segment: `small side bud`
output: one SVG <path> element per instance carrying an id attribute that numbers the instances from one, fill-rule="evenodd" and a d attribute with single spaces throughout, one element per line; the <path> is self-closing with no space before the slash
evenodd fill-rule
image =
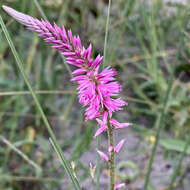
<path id="1" fill-rule="evenodd" d="M 76 179 L 77 177 L 75 171 L 76 166 L 74 162 L 72 161 L 71 160 L 71 165 L 73 172 L 73 173 L 75 177 Z"/>
<path id="2" fill-rule="evenodd" d="M 96 168 L 97 167 L 92 165 L 94 164 L 90 163 L 90 175 L 92 178 L 94 180 Z"/>
<path id="3" fill-rule="evenodd" d="M 115 148 L 115 152 L 118 153 L 122 147 L 125 141 L 125 139 L 122 140 L 117 144 Z"/>

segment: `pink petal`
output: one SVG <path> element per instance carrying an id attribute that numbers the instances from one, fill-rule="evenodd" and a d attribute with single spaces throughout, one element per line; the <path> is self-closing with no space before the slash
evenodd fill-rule
<path id="1" fill-rule="evenodd" d="M 110 154 L 114 148 L 113 146 L 109 146 L 108 151 Z"/>
<path id="2" fill-rule="evenodd" d="M 103 160 L 107 162 L 109 161 L 109 159 L 107 155 L 101 151 L 97 150 L 98 153 Z"/>
<path id="3" fill-rule="evenodd" d="M 81 74 L 85 72 L 85 69 L 77 69 L 71 73 L 74 75 L 76 75 Z"/>
<path id="4" fill-rule="evenodd" d="M 70 30 L 68 30 L 68 34 L 71 44 L 73 41 L 72 31 Z"/>
<path id="5" fill-rule="evenodd" d="M 99 119 L 97 118 L 96 120 L 100 126 L 101 125 L 104 123 Z"/>
<path id="6" fill-rule="evenodd" d="M 86 78 L 86 76 L 84 75 L 79 75 L 81 76 L 77 76 L 71 79 L 73 80 L 70 81 L 76 81 L 85 80 Z M 86 82 L 88 82 L 87 80 Z"/>
<path id="7" fill-rule="evenodd" d="M 106 126 L 104 125 L 102 125 L 96 132 L 94 136 L 95 139 L 98 135 L 99 135 L 106 130 Z"/>
<path id="8" fill-rule="evenodd" d="M 111 123 L 115 128 L 115 129 L 119 129 L 127 127 L 131 125 L 131 123 L 119 123 L 117 120 L 113 119 L 112 118 Z"/>
<path id="9" fill-rule="evenodd" d="M 92 66 L 96 68 L 97 67 L 99 66 L 103 59 L 103 56 L 102 58 L 99 54 L 93 62 L 92 61 Z"/>
<path id="10" fill-rule="evenodd" d="M 115 184 L 114 186 L 114 190 L 116 190 L 120 188 L 125 187 L 125 183 L 121 183 L 119 184 Z"/>
<path id="11" fill-rule="evenodd" d="M 2 8 L 10 15 L 16 20 L 22 24 L 27 26 L 31 26 L 31 22 L 35 21 L 34 20 L 34 18 L 30 16 L 19 12 L 15 10 L 10 7 L 3 5 Z"/>
<path id="12" fill-rule="evenodd" d="M 88 48 L 88 49 L 85 50 L 85 56 L 84 54 L 85 58 L 90 59 L 92 52 L 92 45 L 90 44 Z"/>
<path id="13" fill-rule="evenodd" d="M 73 56 L 75 56 L 75 52 L 63 52 L 62 54 L 67 57 L 68 55 L 68 57 Z"/>
<path id="14" fill-rule="evenodd" d="M 118 153 L 122 147 L 125 141 L 125 139 L 122 140 L 117 144 L 115 148 L 115 152 L 117 152 Z"/>
<path id="15" fill-rule="evenodd" d="M 108 114 L 105 110 L 105 112 L 103 112 L 102 119 L 104 124 L 107 124 L 107 120 Z"/>

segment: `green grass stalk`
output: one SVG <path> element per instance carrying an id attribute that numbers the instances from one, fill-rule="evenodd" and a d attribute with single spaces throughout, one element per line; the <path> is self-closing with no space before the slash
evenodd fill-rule
<path id="1" fill-rule="evenodd" d="M 40 5 L 38 1 L 36 0 L 34 0 L 34 3 L 37 8 L 38 9 L 40 13 L 43 18 L 43 19 L 48 20 Z"/>
<path id="2" fill-rule="evenodd" d="M 4 137 L 1 135 L 0 136 L 0 140 L 5 144 L 12 150 L 22 157 L 23 159 L 36 169 L 38 173 L 41 173 L 42 171 L 43 170 L 39 167 L 41 166 L 39 166 L 25 154 L 21 151 L 13 144 Z"/>
<path id="3" fill-rule="evenodd" d="M 151 172 L 152 166 L 154 159 L 158 144 L 160 136 L 160 133 L 164 125 L 165 116 L 167 109 L 167 105 L 169 98 L 170 92 L 172 87 L 173 81 L 174 76 L 173 71 L 170 74 L 169 81 L 167 89 L 163 103 L 163 107 L 160 115 L 158 119 L 158 126 L 156 132 L 156 139 L 154 143 L 150 159 L 149 160 L 148 166 L 147 173 L 145 177 L 145 179 L 144 190 L 147 190 L 148 188 L 149 180 Z"/>
<path id="4" fill-rule="evenodd" d="M 104 51 L 103 56 L 104 54 L 104 58 L 102 66 L 103 68 L 105 64 L 106 66 L 106 61 L 107 49 L 108 35 L 110 21 L 110 17 L 111 5 L 111 0 L 109 0 L 108 11 L 106 23 L 105 37 L 104 44 Z"/>
<path id="5" fill-rule="evenodd" d="M 6 27 L 0 14 L 0 24 L 7 40 L 13 54 L 16 61 L 16 63 L 19 69 L 26 84 L 32 96 L 38 110 L 39 111 L 42 118 L 52 140 L 55 146 L 56 150 L 59 155 L 61 159 L 61 162 L 63 166 L 71 180 L 75 189 L 77 190 L 81 190 L 78 180 L 75 177 L 71 168 L 70 164 L 66 159 L 59 145 L 53 132 L 49 123 L 41 106 L 33 89 L 23 67 L 22 61 L 21 60 L 10 37 L 10 36 Z"/>
<path id="6" fill-rule="evenodd" d="M 174 187 L 173 186 L 177 176 L 178 176 L 182 165 L 182 163 L 184 159 L 185 155 L 190 144 L 190 138 L 189 138 L 186 143 L 183 151 L 180 158 L 176 168 L 175 171 L 174 171 L 172 176 L 171 179 L 168 189 L 168 190 L 172 190 Z"/>

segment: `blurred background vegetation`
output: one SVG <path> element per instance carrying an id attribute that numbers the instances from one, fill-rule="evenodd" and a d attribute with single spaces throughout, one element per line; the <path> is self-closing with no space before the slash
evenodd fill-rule
<path id="1" fill-rule="evenodd" d="M 143 184 L 152 147 L 156 139 L 160 138 L 150 181 L 149 190 L 168 189 L 170 182 L 174 185 L 174 189 L 190 189 L 190 160 L 188 156 L 190 152 L 190 40 L 190 2 L 170 0 L 118 0 L 112 2 L 109 31 L 106 66 L 114 66 L 119 73 L 118 78 L 123 87 L 122 97 L 129 102 L 129 106 L 122 112 L 117 113 L 116 117 L 121 121 L 128 121 L 134 123 L 131 128 L 123 131 L 122 135 L 128 139 L 125 148 L 117 160 L 118 165 L 117 181 L 125 181 L 128 189 L 143 189 Z M 16 66 L 15 61 L 3 33 L 0 28 L 0 190 L 41 189 L 60 189 L 68 190 L 72 188 L 48 140 L 48 134 L 25 84 Z M 73 161 L 75 169 L 84 189 L 93 189 L 93 181 L 90 176 L 89 167 L 90 160 L 95 166 L 95 153 L 96 143 L 92 138 L 96 127 L 94 122 L 84 122 L 83 109 L 78 103 L 75 84 L 70 82 L 71 76 L 60 55 L 42 40 L 9 17 L 1 8 L 0 12 L 9 31 L 20 57 L 23 61 L 25 69 L 36 92 L 39 100 L 51 124 L 59 142 L 68 159 Z M 103 54 L 103 50 L 108 2 L 107 0 L 29 0 L 0 0 L 0 7 L 4 4 L 35 17 L 40 18 L 45 17 L 52 22 L 56 22 L 59 26 L 64 25 L 67 29 L 71 28 L 74 34 L 79 34 L 85 47 L 92 42 L 94 57 L 99 53 Z M 106 165 L 102 165 L 102 172 L 106 180 L 108 173 Z M 107 135 L 102 138 L 101 147 L 105 147 Z M 105 189 L 106 181 L 101 180 L 101 189 Z"/>

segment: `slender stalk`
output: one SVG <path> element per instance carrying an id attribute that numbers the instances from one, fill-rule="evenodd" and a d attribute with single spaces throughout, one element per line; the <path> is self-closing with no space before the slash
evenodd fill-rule
<path id="1" fill-rule="evenodd" d="M 110 17 L 111 5 L 111 0 L 109 0 L 108 11 L 106 25 L 105 37 L 104 44 L 104 58 L 102 66 L 103 68 L 106 62 L 107 47 L 108 36 L 109 24 Z"/>
<path id="2" fill-rule="evenodd" d="M 113 149 L 110 153 L 109 165 L 110 171 L 110 190 L 114 190 L 115 180 L 115 167 L 114 163 L 115 159 L 114 156 L 115 158 L 115 153 Z M 107 121 L 108 129 L 108 135 L 109 147 L 112 146 L 110 147 L 114 147 L 114 144 L 113 131 L 112 127 L 110 123 L 110 119 L 109 116 Z"/>
<path id="3" fill-rule="evenodd" d="M 75 177 L 71 168 L 70 164 L 66 159 L 58 143 L 54 134 L 42 108 L 32 87 L 29 80 L 23 67 L 22 61 L 20 59 L 13 43 L 11 39 L 7 29 L 5 25 L 1 16 L 0 14 L 0 24 L 2 28 L 9 45 L 16 61 L 16 63 L 19 69 L 26 84 L 32 96 L 38 110 L 41 115 L 42 118 L 50 136 L 61 159 L 62 163 L 63 166 L 71 180 L 76 190 L 81 190 L 78 180 Z"/>
<path id="4" fill-rule="evenodd" d="M 46 20 L 48 20 L 46 16 L 39 3 L 37 0 L 34 0 L 34 3 L 37 8 L 39 11 L 42 17 Z"/>
<path id="5" fill-rule="evenodd" d="M 190 143 L 190 138 L 189 138 L 185 145 L 184 149 L 182 153 L 177 166 L 171 178 L 170 184 L 168 188 L 168 190 L 172 190 L 173 189 L 173 185 L 175 181 L 177 176 L 178 176 L 182 163 L 188 148 Z"/>
<path id="6" fill-rule="evenodd" d="M 163 104 L 163 108 L 161 112 L 161 114 L 158 119 L 158 125 L 156 133 L 156 138 L 155 142 L 153 146 L 153 148 L 150 159 L 148 164 L 148 168 L 147 173 L 145 179 L 144 190 L 147 190 L 148 188 L 149 180 L 151 172 L 152 166 L 154 159 L 155 155 L 159 140 L 160 136 L 160 133 L 164 125 L 162 124 L 164 124 L 165 116 L 167 109 L 167 102 L 168 102 L 171 89 L 173 81 L 174 76 L 173 71 L 170 74 L 170 76 L 167 90 L 165 96 Z"/>
<path id="7" fill-rule="evenodd" d="M 110 16 L 111 4 L 111 0 L 109 0 L 108 11 L 106 23 L 106 29 L 105 33 L 104 46 L 104 59 L 102 64 L 100 68 L 102 69 L 104 67 L 106 60 L 107 45 L 108 37 L 109 24 Z M 96 174 L 97 172 L 96 185 L 96 190 L 100 190 L 100 168 L 101 170 L 100 163 L 100 158 L 97 152 L 97 167 L 96 172 L 97 170 Z M 97 138 L 97 148 L 100 149 L 101 139 L 99 135 Z"/>
<path id="8" fill-rule="evenodd" d="M 96 171 L 97 175 L 96 180 L 96 190 L 100 190 L 100 167 L 101 169 L 100 164 L 100 157 L 98 153 L 97 154 L 97 165 L 96 169 L 97 173 Z M 100 149 L 100 145 L 101 139 L 100 134 L 97 138 L 97 148 Z"/>

